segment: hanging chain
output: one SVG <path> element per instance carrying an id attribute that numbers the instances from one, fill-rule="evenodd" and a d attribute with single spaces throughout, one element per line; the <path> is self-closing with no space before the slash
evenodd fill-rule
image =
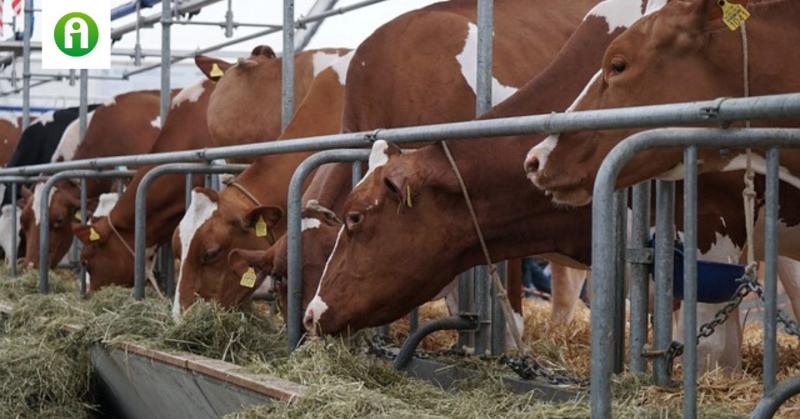
<path id="1" fill-rule="evenodd" d="M 716 328 L 727 320 L 732 312 L 737 309 L 746 296 L 753 292 L 758 295 L 761 302 L 766 304 L 763 294 L 763 288 L 754 277 L 755 269 L 748 269 L 744 276 L 736 280 L 741 283 L 734 294 L 733 299 L 715 313 L 714 319 L 700 326 L 697 337 L 698 339 L 710 337 L 714 332 Z M 783 310 L 778 310 L 777 320 L 784 326 L 784 329 L 787 334 L 800 338 L 800 326 L 797 321 L 793 320 Z M 678 342 L 673 341 L 666 351 L 665 356 L 671 360 L 682 355 L 684 351 L 684 345 Z"/>
<path id="2" fill-rule="evenodd" d="M 572 376 L 563 374 L 559 374 L 550 369 L 545 367 L 538 361 L 531 356 L 527 355 L 520 357 L 512 357 L 504 355 L 500 357 L 500 361 L 510 368 L 521 378 L 527 380 L 539 379 L 553 385 L 569 385 L 585 387 L 589 385 L 589 380 L 584 378 L 579 378 Z"/>

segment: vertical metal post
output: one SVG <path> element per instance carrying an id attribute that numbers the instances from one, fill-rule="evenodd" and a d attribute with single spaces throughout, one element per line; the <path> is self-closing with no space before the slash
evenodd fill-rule
<path id="1" fill-rule="evenodd" d="M 23 33 L 23 126 L 23 130 L 27 128 L 30 124 L 30 96 L 31 74 L 31 38 L 33 27 L 33 0 L 25 0 L 24 7 L 24 17 L 25 23 Z"/>
<path id="2" fill-rule="evenodd" d="M 134 66 L 141 66 L 142 57 L 141 40 L 140 31 L 141 9 L 141 2 L 137 0 L 136 5 L 136 10 L 135 33 L 134 60 Z"/>
<path id="3" fill-rule="evenodd" d="M 613 363 L 613 371 L 618 374 L 623 372 L 625 360 L 625 311 L 625 286 L 624 282 L 625 268 L 625 256 L 627 229 L 627 212 L 628 190 L 624 189 L 615 192 L 614 197 L 614 269 L 615 273 L 614 280 L 614 306 L 612 331 L 614 344 Z"/>
<path id="4" fill-rule="evenodd" d="M 476 116 L 480 115 L 491 109 L 492 103 L 493 33 L 493 0 L 478 0 L 477 9 L 477 24 L 478 28 L 476 90 Z M 487 266 L 475 268 L 474 276 L 475 304 L 479 318 L 479 327 L 475 337 L 475 353 L 481 355 L 486 355 L 491 349 L 491 318 L 490 285 Z"/>
<path id="5" fill-rule="evenodd" d="M 352 185 L 354 188 L 356 184 L 361 180 L 362 176 L 362 171 L 361 162 L 356 162 L 352 164 Z"/>
<path id="6" fill-rule="evenodd" d="M 479 325 L 475 340 L 475 354 L 479 356 L 488 355 L 491 348 L 491 314 L 490 291 L 490 283 L 488 279 L 487 266 L 480 266 L 475 268 L 475 302 L 479 319 Z"/>
<path id="7" fill-rule="evenodd" d="M 476 102 L 476 114 L 479 116 L 492 108 L 492 93 L 493 41 L 493 0 L 478 0 L 477 22 L 478 26 L 477 59 Z"/>
<path id="8" fill-rule="evenodd" d="M 161 81 L 160 104 L 160 120 L 163 124 L 166 119 L 170 104 L 170 94 L 171 84 L 170 79 L 171 57 L 171 4 L 173 0 L 164 0 L 162 3 L 162 12 L 161 23 L 162 35 L 161 64 Z"/>
<path id="9" fill-rule="evenodd" d="M 776 385 L 777 357 L 776 341 L 777 337 L 777 265 L 778 233 L 777 229 L 779 188 L 779 148 L 773 146 L 767 150 L 767 158 L 765 202 L 765 282 L 764 289 L 765 304 L 764 327 L 764 395 L 769 394 Z"/>
<path id="10" fill-rule="evenodd" d="M 648 265 L 641 260 L 630 262 L 630 289 L 629 293 L 630 303 L 630 312 L 629 367 L 633 373 L 643 375 L 646 371 L 647 363 L 645 358 L 641 356 L 642 352 L 647 341 L 648 329 L 649 275 Z M 636 257 L 643 258 L 641 254 L 646 246 L 649 239 L 650 215 L 650 199 L 651 181 L 646 181 L 633 187 L 632 197 L 632 220 L 631 249 L 640 254 Z"/>
<path id="11" fill-rule="evenodd" d="M 458 309 L 460 313 L 468 313 L 473 314 L 475 313 L 474 306 L 474 270 L 471 269 L 459 275 L 458 284 Z M 463 331 L 459 330 L 458 339 L 458 346 L 460 349 L 473 348 L 475 344 L 475 331 Z"/>
<path id="12" fill-rule="evenodd" d="M 80 220 L 81 224 L 86 224 L 88 218 L 87 209 L 87 183 L 86 178 L 80 178 Z M 81 262 L 79 265 L 79 284 L 81 297 L 85 297 L 87 293 L 86 268 Z M 79 252 L 83 248 L 81 241 L 76 239 L 76 247 Z"/>
<path id="13" fill-rule="evenodd" d="M 505 342 L 506 320 L 501 306 L 497 300 L 496 295 L 496 290 L 493 286 L 491 290 L 492 316 L 492 328 L 491 351 L 492 355 L 501 355 L 505 350 Z M 508 263 L 505 262 L 497 264 L 497 269 L 504 286 L 507 286 L 507 273 Z M 515 319 L 508 319 L 508 321 L 515 321 Z"/>
<path id="14" fill-rule="evenodd" d="M 674 250 L 674 203 L 675 189 L 674 182 L 668 181 L 656 181 L 656 225 L 655 248 L 655 291 L 654 314 L 654 348 L 658 350 L 665 350 L 672 342 L 672 309 Z M 660 386 L 669 386 L 671 381 L 671 368 L 672 362 L 665 357 L 659 357 L 654 360 L 654 375 L 655 383 Z"/>
<path id="15" fill-rule="evenodd" d="M 188 209 L 191 204 L 191 195 L 193 187 L 193 175 L 190 173 L 185 175 L 185 208 L 187 208 Z"/>
<path id="16" fill-rule="evenodd" d="M 11 276 L 14 277 L 18 275 L 17 264 L 18 240 L 18 209 L 17 205 L 18 183 L 14 182 L 10 183 L 11 191 L 11 220 L 12 225 L 11 232 L 12 235 L 11 240 L 11 245 L 9 258 L 11 265 Z"/>
<path id="17" fill-rule="evenodd" d="M 227 0 L 227 10 L 225 16 L 225 37 L 230 38 L 234 35 L 234 26 L 232 6 L 232 0 Z"/>
<path id="18" fill-rule="evenodd" d="M 294 108 L 294 0 L 283 0 L 284 7 L 283 18 L 283 42 L 282 65 L 282 112 L 281 117 L 282 125 L 282 130 L 285 129 L 292 117 Z"/>
<path id="19" fill-rule="evenodd" d="M 683 364 L 684 368 L 683 377 L 684 396 L 683 401 L 683 417 L 687 419 L 695 418 L 697 414 L 697 306 L 697 164 L 697 146 L 689 146 L 684 151 L 684 195 L 683 199 L 684 211 L 683 229 L 684 249 L 684 256 L 683 301 L 682 308 L 684 316 L 684 345 Z"/>

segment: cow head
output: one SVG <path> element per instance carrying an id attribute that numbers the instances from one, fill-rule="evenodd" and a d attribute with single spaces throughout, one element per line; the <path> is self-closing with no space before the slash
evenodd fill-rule
<path id="1" fill-rule="evenodd" d="M 134 244 L 134 236 L 131 230 L 122 229 L 115 225 L 119 237 L 114 233 L 109 222 L 110 215 L 92 219 L 91 225 L 73 224 L 73 231 L 76 237 L 82 242 L 81 263 L 85 266 L 87 273 L 87 286 L 90 293 L 106 286 L 115 285 L 130 287 L 134 284 L 134 271 L 133 256 L 128 247 Z M 125 244 L 121 241 L 120 237 L 125 240 Z"/>
<path id="2" fill-rule="evenodd" d="M 179 316 L 182 308 L 186 308 L 194 302 L 197 297 L 216 300 L 226 291 L 228 283 L 240 287 L 241 277 L 236 277 L 227 267 L 227 257 L 233 248 L 256 249 L 264 249 L 275 242 L 274 228 L 283 215 L 281 208 L 256 206 L 238 188 L 230 187 L 223 193 L 226 199 L 221 199 L 221 194 L 213 190 L 204 188 L 195 188 L 192 192 L 192 201 L 179 225 L 179 235 L 181 255 L 181 265 L 176 290 L 173 310 L 174 316 Z"/>
<path id="3" fill-rule="evenodd" d="M 302 306 L 306 307 L 315 293 L 326 262 L 334 244 L 338 232 L 342 224 L 338 217 L 330 211 L 307 207 L 302 212 L 301 229 L 303 258 L 302 262 L 303 272 L 303 289 Z M 280 309 L 285 319 L 287 306 L 288 285 L 287 281 L 288 261 L 288 243 L 287 236 L 283 235 L 275 244 L 265 251 L 233 250 L 229 256 L 229 267 L 234 273 L 234 277 L 241 278 L 252 268 L 256 274 L 258 279 L 257 286 L 265 279 L 269 282 L 268 287 L 274 291 L 278 300 Z M 242 303 L 250 294 L 245 295 L 239 294 Z"/>
<path id="4" fill-rule="evenodd" d="M 76 213 L 80 208 L 79 189 L 71 182 L 65 181 L 52 188 L 47 198 L 43 196 L 44 183 L 39 183 L 34 187 L 33 199 L 27 200 L 21 214 L 20 218 L 22 233 L 25 238 L 26 248 L 23 266 L 28 269 L 38 268 L 39 262 L 40 224 L 42 217 L 40 206 L 43 200 L 48 199 L 49 232 L 48 249 L 48 266 L 53 269 L 66 254 L 71 245 L 73 236 L 71 227 Z"/>
<path id="5" fill-rule="evenodd" d="M 672 0 L 659 11 L 640 19 L 611 43 L 604 56 L 601 68 L 570 109 L 575 111 L 670 103 L 742 95 L 742 67 L 740 33 L 727 30 L 719 20 L 720 9 L 715 0 Z M 632 129 L 564 133 L 551 136 L 530 151 L 525 161 L 525 169 L 530 180 L 537 186 L 551 193 L 554 201 L 574 205 L 583 205 L 590 201 L 594 180 L 601 163 L 613 147 L 623 139 L 640 130 Z M 642 180 L 663 174 L 676 167 L 683 155 L 679 149 L 659 149 L 640 153 L 625 166 L 618 180 L 619 186 L 629 186 Z M 724 48 L 728 55 L 719 54 Z"/>
<path id="6" fill-rule="evenodd" d="M 277 59 L 272 49 L 266 46 L 259 46 L 254 49 L 249 57 L 239 59 L 236 64 L 228 68 L 218 82 L 214 92 L 210 97 L 207 113 L 209 131 L 215 144 L 237 144 L 267 138 L 277 138 L 280 133 L 280 99 L 281 61 Z"/>
<path id="7" fill-rule="evenodd" d="M 346 200 L 342 213 L 344 224 L 338 228 L 331 254 L 324 266 L 315 295 L 306 309 L 304 324 L 310 331 L 316 325 L 321 332 L 335 334 L 388 323 L 405 314 L 412 308 L 433 298 L 458 272 L 456 266 L 442 266 L 440 259 L 455 260 L 461 251 L 455 242 L 474 234 L 468 224 L 457 222 L 469 219 L 458 185 L 447 164 L 421 164 L 424 159 L 410 158 L 421 153 L 443 153 L 438 146 L 428 147 L 411 155 L 400 155 L 396 148 L 378 140 L 373 148 L 368 173 Z"/>

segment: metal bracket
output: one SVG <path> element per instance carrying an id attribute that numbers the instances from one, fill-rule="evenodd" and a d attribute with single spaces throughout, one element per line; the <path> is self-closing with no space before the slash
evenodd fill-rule
<path id="1" fill-rule="evenodd" d="M 651 265 L 654 263 L 654 249 L 650 248 L 628 248 L 625 255 L 626 261 L 632 264 L 636 264 Z"/>
<path id="2" fill-rule="evenodd" d="M 728 100 L 728 97 L 721 97 L 714 100 L 710 106 L 705 107 L 701 108 L 699 112 L 701 116 L 707 119 L 711 120 L 715 120 L 719 118 L 720 109 L 724 101 Z"/>

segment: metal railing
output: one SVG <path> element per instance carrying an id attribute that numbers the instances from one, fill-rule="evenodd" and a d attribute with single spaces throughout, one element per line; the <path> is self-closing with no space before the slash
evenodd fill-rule
<path id="1" fill-rule="evenodd" d="M 777 304 L 776 289 L 779 147 L 800 148 L 800 129 L 766 128 L 727 129 L 705 128 L 664 128 L 637 133 L 617 145 L 603 161 L 595 181 L 592 208 L 592 285 L 591 396 L 592 418 L 611 417 L 611 381 L 612 365 L 607 362 L 608 354 L 615 350 L 611 337 L 623 332 L 612 320 L 623 284 L 619 261 L 621 244 L 616 241 L 614 217 L 616 179 L 625 164 L 639 152 L 656 148 L 684 147 L 684 219 L 683 223 L 684 247 L 684 337 L 685 347 L 683 363 L 684 417 L 696 418 L 697 402 L 697 313 L 697 148 L 767 148 L 765 207 L 765 292 L 764 393 L 769 393 L 774 388 L 776 369 L 776 336 Z M 659 181 L 656 194 L 657 203 L 655 256 L 656 300 L 654 333 L 656 352 L 662 352 L 653 365 L 656 384 L 665 385 L 670 382 L 671 364 L 665 355 L 672 338 L 671 333 L 674 218 L 674 190 L 671 182 Z M 631 371 L 644 373 L 644 360 L 640 358 L 646 335 L 646 291 L 639 283 L 632 296 L 632 310 L 639 311 L 631 325 Z M 642 248 L 648 214 L 641 210 L 649 205 L 645 186 L 636 186 L 636 195 L 634 209 L 634 243 Z M 632 284 L 647 281 L 647 275 L 638 268 Z"/>

